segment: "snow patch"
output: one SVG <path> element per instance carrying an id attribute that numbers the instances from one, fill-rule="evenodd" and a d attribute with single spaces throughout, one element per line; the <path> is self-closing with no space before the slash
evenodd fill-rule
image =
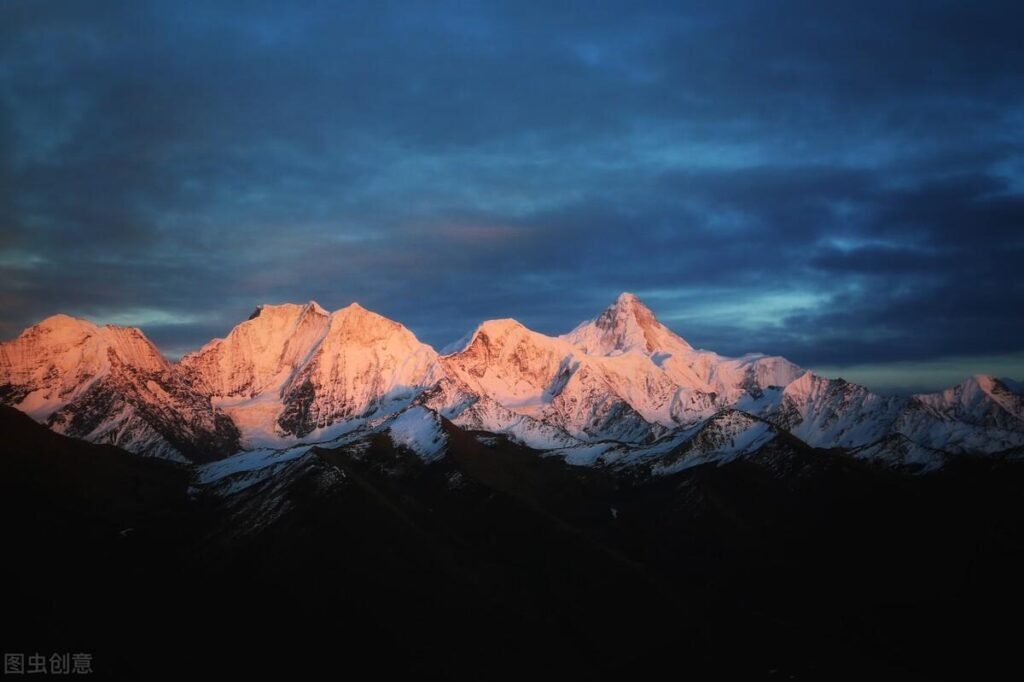
<path id="1" fill-rule="evenodd" d="M 442 429 L 440 419 L 436 413 L 431 410 L 417 406 L 404 411 L 391 422 L 388 428 L 388 434 L 395 445 L 407 448 L 415 453 L 422 459 L 427 462 L 435 461 L 443 456 L 447 445 L 447 438 Z"/>

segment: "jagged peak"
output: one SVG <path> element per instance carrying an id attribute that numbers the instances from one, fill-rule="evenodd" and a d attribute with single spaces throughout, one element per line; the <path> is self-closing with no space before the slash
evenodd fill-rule
<path id="1" fill-rule="evenodd" d="M 304 307 L 305 311 L 323 315 L 329 315 L 329 312 L 325 309 L 317 302 L 314 300 L 310 300 Z"/>
<path id="2" fill-rule="evenodd" d="M 913 397 L 926 400 L 941 398 L 951 399 L 956 395 L 966 396 L 977 393 L 991 393 L 1000 382 L 994 376 L 983 374 L 974 374 L 966 377 L 958 383 L 948 388 L 932 392 L 914 394 Z"/>
<path id="3" fill-rule="evenodd" d="M 596 318 L 581 324 L 563 338 L 576 345 L 589 354 L 607 355 L 635 351 L 650 354 L 693 349 L 688 343 L 659 322 L 652 310 L 634 293 L 624 292 Z"/>
<path id="4" fill-rule="evenodd" d="M 383 324 L 397 328 L 406 329 L 402 324 L 385 316 L 364 307 L 357 302 L 354 302 L 346 306 L 331 313 L 332 325 L 339 324 L 350 324 L 354 322 L 361 324 Z"/>
<path id="5" fill-rule="evenodd" d="M 660 325 L 654 313 L 636 294 L 629 292 L 623 292 L 594 321 L 599 326 L 608 326 L 625 317 L 631 317 L 643 326 Z"/>
<path id="6" fill-rule="evenodd" d="M 243 338 L 261 337 L 265 339 L 288 337 L 310 314 L 328 320 L 331 315 L 314 300 L 304 304 L 296 303 L 260 304 L 248 318 L 232 327 L 226 336 L 214 338 L 198 349 L 187 353 L 177 363 L 187 365 L 210 352 L 214 352 L 228 344 Z"/>
<path id="7" fill-rule="evenodd" d="M 445 356 L 455 355 L 470 349 L 483 337 L 487 339 L 488 344 L 504 345 L 510 341 L 516 342 L 526 339 L 533 343 L 544 346 L 553 345 L 569 354 L 573 349 L 560 337 L 551 337 L 530 329 L 520 322 L 512 318 L 500 318 L 483 321 L 468 333 L 456 341 L 443 347 L 441 354 Z"/>
<path id="8" fill-rule="evenodd" d="M 338 315 L 342 314 L 356 316 L 366 315 L 380 317 L 385 317 L 373 311 L 371 311 L 357 302 L 353 302 L 348 305 L 333 312 L 333 314 Z"/>
<path id="9" fill-rule="evenodd" d="M 815 374 L 812 371 L 808 370 L 803 372 L 800 376 L 784 387 L 785 394 L 801 394 L 810 392 L 816 384 L 824 379 Z"/>
<path id="10" fill-rule="evenodd" d="M 952 390 L 959 390 L 962 396 L 968 396 L 980 393 L 998 400 L 1007 394 L 1017 394 L 1019 386 L 1011 381 L 1009 383 L 994 376 L 986 374 L 975 374 L 968 377 Z"/>
<path id="11" fill-rule="evenodd" d="M 354 343 L 364 345 L 372 345 L 389 338 L 401 338 L 412 347 L 429 350 L 431 354 L 435 353 L 433 349 L 420 341 L 412 331 L 400 323 L 376 312 L 367 309 L 355 302 L 332 313 L 326 339 L 342 339 L 346 343 Z"/>
<path id="12" fill-rule="evenodd" d="M 966 388 L 976 386 L 987 392 L 991 391 L 999 382 L 994 376 L 983 374 L 975 374 L 966 378 L 960 385 Z"/>
<path id="13" fill-rule="evenodd" d="M 473 329 L 457 341 L 445 346 L 443 350 L 443 355 L 454 355 L 467 350 L 474 345 L 482 335 L 489 339 L 497 339 L 507 336 L 510 332 L 521 331 L 530 332 L 527 328 L 515 319 L 509 318 L 500 318 L 482 321 Z"/>
<path id="14" fill-rule="evenodd" d="M 267 325 L 275 326 L 279 325 L 297 324 L 307 315 L 312 314 L 329 318 L 330 314 L 315 301 L 310 301 L 304 304 L 292 303 L 270 304 L 260 304 L 249 318 L 236 326 L 229 332 L 228 336 L 235 334 L 241 329 L 253 326 L 260 328 Z M 222 339 L 213 339 L 207 346 L 224 340 Z"/>
<path id="15" fill-rule="evenodd" d="M 251 321 L 269 314 L 300 314 L 308 312 L 312 312 L 324 315 L 330 315 L 327 311 L 315 301 L 312 300 L 304 304 L 292 303 L 270 304 L 263 304 L 259 305 L 246 321 Z"/>
<path id="16" fill-rule="evenodd" d="M 988 409 L 988 406 L 996 405 L 1018 419 L 1024 420 L 1024 396 L 1015 389 L 1020 385 L 1012 386 L 991 375 L 983 374 L 976 374 L 967 377 L 957 385 L 934 393 L 914 394 L 913 399 L 919 404 L 925 404 L 934 408 L 964 410 L 971 412 Z"/>
<path id="17" fill-rule="evenodd" d="M 621 292 L 614 302 L 605 311 L 618 310 L 622 310 L 637 309 L 646 311 L 653 316 L 653 314 L 648 306 L 635 294 L 631 292 Z"/>

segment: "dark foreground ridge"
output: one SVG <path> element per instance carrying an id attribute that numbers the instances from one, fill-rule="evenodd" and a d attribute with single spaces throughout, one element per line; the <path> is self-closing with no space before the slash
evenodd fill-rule
<path id="1" fill-rule="evenodd" d="M 1 408 L 0 495 L 8 571 L 4 612 L 5 652 L 92 652 L 96 678 L 147 680 L 282 675 L 286 678 L 413 675 L 430 679 L 644 679 L 653 677 L 775 679 L 929 679 L 958 672 L 973 680 L 1010 662 L 1019 640 L 1024 512 L 1019 504 L 1024 467 L 1013 462 L 960 459 L 933 476 L 913 477 L 780 440 L 751 457 L 720 466 L 699 466 L 672 476 L 634 481 L 600 468 L 575 468 L 498 437 L 481 437 L 445 423 L 449 456 L 428 464 L 380 435 L 366 446 L 321 450 L 292 462 L 262 482 L 227 498 L 196 492 L 189 468 L 59 436 L 12 409 Z"/>

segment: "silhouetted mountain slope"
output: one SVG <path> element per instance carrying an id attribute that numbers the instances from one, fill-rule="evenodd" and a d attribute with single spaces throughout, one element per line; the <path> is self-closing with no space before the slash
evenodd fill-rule
<path id="1" fill-rule="evenodd" d="M 427 461 L 384 433 L 336 449 L 319 448 L 279 464 L 275 473 L 238 490 L 194 482 L 186 468 L 58 436 L 8 408 L 0 412 L 8 446 L 2 458 L 3 533 L 16 542 L 8 585 L 17 585 L 4 616 L 16 634 L 8 648 L 93 651 L 96 671 L 125 679 L 179 679 L 201 669 L 203 675 L 409 675 L 455 679 L 644 679 L 669 672 L 693 679 L 932 679 L 940 673 L 985 676 L 1013 658 L 1019 632 L 1012 624 L 1024 601 L 1020 582 L 1024 517 L 1019 504 L 1024 475 L 1018 463 L 957 457 L 932 476 L 912 477 L 780 436 L 744 459 L 700 465 L 655 478 L 607 467 L 573 467 L 500 436 L 469 432 L 443 420 L 448 456 Z"/>

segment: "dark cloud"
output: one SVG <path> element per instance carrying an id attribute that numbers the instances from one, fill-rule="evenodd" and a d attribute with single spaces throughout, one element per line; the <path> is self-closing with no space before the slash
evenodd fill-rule
<path id="1" fill-rule="evenodd" d="M 732 2 L 708 3 L 301 3 L 43 2 L 5 2 L 0 13 L 0 327 L 3 337 L 57 310 L 140 324 L 167 350 L 178 353 L 226 331 L 260 302 L 315 299 L 333 308 L 355 300 L 404 322 L 429 342 L 441 345 L 485 317 L 513 316 L 545 332 L 561 332 L 596 312 L 621 290 L 636 290 L 693 343 L 732 354 L 763 349 L 811 366 L 936 360 L 950 356 L 999 357 L 1024 351 L 1024 291 L 1017 275 L 1024 251 L 1024 50 L 1017 31 L 1024 14 L 1017 3 Z"/>

